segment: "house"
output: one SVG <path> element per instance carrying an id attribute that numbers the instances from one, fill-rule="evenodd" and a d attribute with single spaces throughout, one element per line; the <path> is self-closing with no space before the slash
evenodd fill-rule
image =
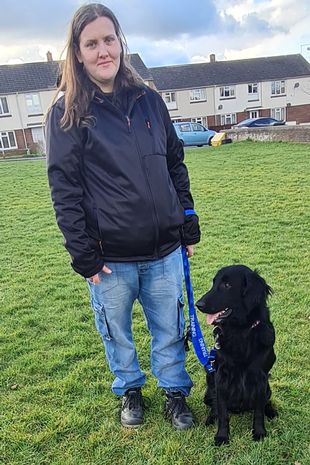
<path id="1" fill-rule="evenodd" d="M 190 121 L 199 122 L 216 130 L 227 128 L 247 117 L 270 116 L 285 120 L 291 124 L 301 124 L 310 123 L 310 65 L 300 54 L 229 61 L 216 61 L 214 53 L 210 55 L 210 62 L 193 64 L 147 68 L 138 54 L 131 54 L 130 59 L 131 63 L 147 85 L 159 91 L 167 105 L 171 118 L 176 121 Z M 44 152 L 45 143 L 43 130 L 44 118 L 55 94 L 60 72 L 61 63 L 52 59 L 52 55 L 48 51 L 47 62 L 42 62 L 0 66 L 0 154 L 36 151 Z"/>
<path id="2" fill-rule="evenodd" d="M 56 92 L 57 83 L 60 73 L 60 67 L 61 63 L 52 59 L 52 55 L 48 51 L 47 58 L 47 62 L 42 62 L 8 65 L 0 65 L 0 156 L 7 153 L 14 154 L 29 152 L 45 152 L 45 141 L 43 128 L 44 122 L 44 118 Z M 143 62 L 138 54 L 132 54 L 130 57 L 130 62 L 143 79 L 146 84 L 154 88 L 154 81 L 148 69 Z"/>
<path id="3" fill-rule="evenodd" d="M 292 124 L 299 124 L 310 123 L 310 65 L 300 54 L 229 61 L 215 61 L 215 54 L 210 54 L 210 62 L 174 66 L 154 67 L 149 69 L 154 79 L 154 83 L 165 101 L 172 119 L 176 121 L 190 121 L 199 122 L 212 128 L 218 129 L 227 128 L 243 119 L 262 116 L 269 116 L 279 119 L 283 119 Z"/>

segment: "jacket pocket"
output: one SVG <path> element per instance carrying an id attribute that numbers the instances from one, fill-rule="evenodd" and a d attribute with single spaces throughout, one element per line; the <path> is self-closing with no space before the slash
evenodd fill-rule
<path id="1" fill-rule="evenodd" d="M 168 170 L 166 155 L 160 154 L 146 155 L 143 160 L 146 171 L 156 210 L 159 221 L 160 229 L 166 231 L 172 228 L 176 228 L 182 225 L 184 221 L 184 211 L 173 183 Z"/>

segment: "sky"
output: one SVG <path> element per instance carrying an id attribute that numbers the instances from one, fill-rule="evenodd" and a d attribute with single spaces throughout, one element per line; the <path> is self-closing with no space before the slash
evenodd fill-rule
<path id="1" fill-rule="evenodd" d="M 111 8 L 119 20 L 126 37 L 130 52 L 139 54 L 148 67 L 209 61 L 209 55 L 214 52 L 217 60 L 229 60 L 300 53 L 310 62 L 310 0 L 233 0 L 200 0 L 196 1 L 174 0 L 107 0 L 102 3 Z M 46 61 L 46 51 L 51 51 L 55 60 L 66 57 L 62 53 L 65 46 L 68 26 L 75 11 L 83 4 L 91 2 L 76 0 L 1 0 L 0 33 L 0 64 L 9 64 L 40 61 Z"/>

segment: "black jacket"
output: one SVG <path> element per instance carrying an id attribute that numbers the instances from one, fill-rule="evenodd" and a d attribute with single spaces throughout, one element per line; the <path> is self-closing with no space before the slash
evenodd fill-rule
<path id="1" fill-rule="evenodd" d="M 73 269 L 85 277 L 89 277 L 100 271 L 105 261 L 135 261 L 156 259 L 165 256 L 177 248 L 181 241 L 180 231 L 184 222 L 184 209 L 193 209 L 193 200 L 189 190 L 188 172 L 183 162 L 183 149 L 176 135 L 164 102 L 156 92 L 148 88 L 127 91 L 122 110 L 100 92 L 96 93 L 91 104 L 90 111 L 94 118 L 94 124 L 90 127 L 73 127 L 65 132 L 59 125 L 64 109 L 63 96 L 54 104 L 47 118 L 47 153 L 49 182 L 57 221 L 65 239 L 65 245 L 71 256 Z M 197 216 L 186 217 L 184 229 L 186 245 L 197 243 L 200 235 Z"/>

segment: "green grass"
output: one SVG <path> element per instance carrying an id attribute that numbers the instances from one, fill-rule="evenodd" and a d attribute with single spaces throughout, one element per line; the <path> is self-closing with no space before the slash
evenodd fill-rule
<path id="1" fill-rule="evenodd" d="M 261 443 L 254 443 L 251 438 L 251 415 L 233 416 L 231 420 L 231 443 L 218 449 L 213 446 L 214 427 L 204 427 L 205 410 L 203 399 L 205 384 L 204 373 L 191 349 L 187 361 L 187 366 L 195 384 L 189 401 L 197 420 L 197 428 L 183 433 L 173 431 L 162 415 L 163 397 L 149 373 L 149 340 L 140 307 L 134 307 L 134 328 L 141 365 L 149 377 L 144 393 L 148 398 L 145 425 L 138 431 L 125 430 L 118 425 L 119 400 L 109 391 L 112 379 L 104 359 L 100 338 L 94 328 L 85 282 L 71 270 L 67 254 L 62 246 L 62 238 L 56 226 L 50 201 L 44 161 L 0 163 L 0 322 L 0 462 L 6 465 L 143 465 L 212 465 L 267 465 L 310 464 L 309 441 L 310 421 L 309 388 L 309 258 L 309 167 L 309 145 L 242 142 L 215 148 L 191 149 L 186 152 L 186 161 L 190 172 L 192 190 L 201 221 L 202 239 L 191 262 L 193 287 L 197 298 L 208 288 L 217 269 L 227 264 L 242 263 L 258 269 L 275 291 L 270 301 L 271 315 L 277 331 L 276 349 L 278 360 L 272 372 L 271 383 L 274 401 L 279 411 L 279 418 L 267 423 L 268 437 Z M 199 317 L 209 346 L 212 341 L 210 331 L 200 314 Z"/>

